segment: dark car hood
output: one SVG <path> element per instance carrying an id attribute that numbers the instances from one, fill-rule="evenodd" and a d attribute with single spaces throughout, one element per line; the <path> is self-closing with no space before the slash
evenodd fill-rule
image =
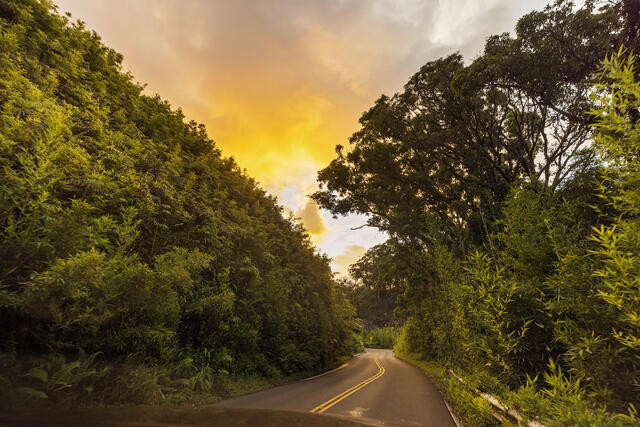
<path id="1" fill-rule="evenodd" d="M 361 424 L 327 416 L 296 412 L 268 410 L 210 407 L 185 408 L 155 407 L 132 407 L 128 408 L 97 408 L 58 412 L 18 413 L 6 416 L 0 416 L 0 426 L 139 426 L 268 426 L 341 427 L 363 426 Z"/>

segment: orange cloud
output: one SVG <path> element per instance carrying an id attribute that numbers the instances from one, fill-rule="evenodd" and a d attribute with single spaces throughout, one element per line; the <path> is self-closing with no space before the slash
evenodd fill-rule
<path id="1" fill-rule="evenodd" d="M 367 249 L 366 247 L 359 245 L 352 245 L 347 247 L 345 251 L 342 255 L 336 256 L 333 259 L 337 271 L 342 274 L 347 275 L 349 266 L 357 261 L 364 255 Z"/>
<path id="2" fill-rule="evenodd" d="M 296 216 L 301 218 L 302 223 L 308 232 L 317 235 L 326 233 L 326 228 L 323 219 L 320 215 L 319 209 L 316 203 L 309 199 L 305 206 L 301 210 L 296 213 Z"/>

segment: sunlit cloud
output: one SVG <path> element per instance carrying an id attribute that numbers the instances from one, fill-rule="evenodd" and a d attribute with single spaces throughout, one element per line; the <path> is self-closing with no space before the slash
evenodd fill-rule
<path id="1" fill-rule="evenodd" d="M 335 265 L 335 270 L 342 274 L 347 274 L 349 266 L 359 260 L 365 253 L 367 249 L 366 247 L 359 245 L 351 245 L 346 248 L 344 253 L 333 258 Z"/>
<path id="2" fill-rule="evenodd" d="M 296 213 L 296 216 L 300 217 L 303 225 L 309 233 L 316 235 L 322 234 L 326 232 L 326 227 L 323 219 L 320 214 L 319 209 L 316 203 L 311 200 L 309 200 L 305 206 L 301 210 Z"/>

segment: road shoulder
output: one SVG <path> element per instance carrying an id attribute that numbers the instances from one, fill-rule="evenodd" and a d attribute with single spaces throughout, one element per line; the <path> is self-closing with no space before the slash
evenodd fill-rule
<path id="1" fill-rule="evenodd" d="M 440 393 L 453 419 L 457 426 L 476 425 L 498 426 L 499 425 L 495 419 L 491 414 L 490 408 L 484 400 L 476 397 L 449 376 L 444 366 L 440 365 L 436 362 L 423 360 L 416 354 L 394 351 L 394 355 L 401 360 L 419 368 L 431 381 Z"/>

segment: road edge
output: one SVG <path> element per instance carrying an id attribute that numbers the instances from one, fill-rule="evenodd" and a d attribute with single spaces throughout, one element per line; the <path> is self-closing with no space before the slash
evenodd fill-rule
<path id="1" fill-rule="evenodd" d="M 487 425 L 499 425 L 491 414 L 489 409 L 487 413 L 481 409 L 483 405 L 477 405 L 475 401 L 475 396 L 469 394 L 467 390 L 462 388 L 457 381 L 452 381 L 444 367 L 440 365 L 435 361 L 427 361 L 423 360 L 416 354 L 406 354 L 403 352 L 399 352 L 394 349 L 394 353 L 395 357 L 420 369 L 431 381 L 440 393 L 455 424 L 459 427 L 470 425 L 476 425 L 476 421 L 482 420 Z"/>
<path id="2" fill-rule="evenodd" d="M 349 362 L 356 356 L 355 355 L 353 357 L 341 365 L 336 368 L 321 373 L 316 375 L 298 380 L 300 382 L 302 382 L 314 379 L 331 373 L 339 370 L 347 366 L 348 366 Z"/>
<path id="3" fill-rule="evenodd" d="M 444 397 L 443 396 L 443 400 L 453 420 L 457 427 L 464 427 L 464 425 L 456 413 L 455 413 L 450 405 Z"/>
<path id="4" fill-rule="evenodd" d="M 190 404 L 194 407 L 202 407 L 215 406 L 227 400 L 234 399 L 240 397 L 247 396 L 290 384 L 303 381 L 325 375 L 345 367 L 352 359 L 362 353 L 356 353 L 358 354 L 353 354 L 341 365 L 328 371 L 323 372 L 312 377 L 304 377 L 296 376 L 282 377 L 278 379 L 262 377 L 255 377 L 263 380 L 267 383 L 249 390 L 235 391 L 228 395 L 224 396 L 217 395 L 207 401 Z"/>

